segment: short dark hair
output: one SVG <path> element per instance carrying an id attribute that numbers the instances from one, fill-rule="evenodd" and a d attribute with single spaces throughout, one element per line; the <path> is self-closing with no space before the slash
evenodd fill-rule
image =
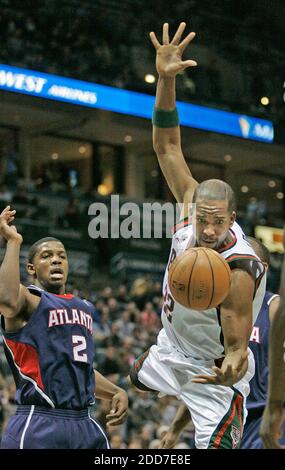
<path id="1" fill-rule="evenodd" d="M 199 184 L 196 188 L 194 192 L 193 199 L 193 203 L 197 202 L 197 200 L 223 200 L 228 201 L 228 208 L 229 212 L 236 211 L 236 200 L 234 192 L 230 185 L 223 181 L 218 179 L 209 179 Z"/>
<path id="2" fill-rule="evenodd" d="M 46 242 L 53 241 L 54 241 L 58 242 L 62 244 L 62 243 L 59 239 L 52 237 L 44 237 L 46 238 L 42 238 L 35 242 L 30 248 L 28 254 L 28 262 L 32 264 L 33 260 L 34 257 L 37 253 L 40 246 L 41 245 Z"/>
<path id="3" fill-rule="evenodd" d="M 247 236 L 246 238 L 259 258 L 260 258 L 262 262 L 267 263 L 269 267 L 270 261 L 270 253 L 266 246 L 258 239 L 253 237 Z"/>

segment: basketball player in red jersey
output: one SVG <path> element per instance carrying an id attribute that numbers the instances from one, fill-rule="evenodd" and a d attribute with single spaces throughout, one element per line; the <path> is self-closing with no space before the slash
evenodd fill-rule
<path id="1" fill-rule="evenodd" d="M 175 76 L 186 68 L 197 65 L 193 60 L 182 61 L 182 54 L 196 34 L 192 32 L 180 41 L 186 25 L 182 22 L 172 40 L 169 39 L 168 23 L 163 24 L 163 39 L 161 45 L 153 32 L 149 34 L 156 51 L 156 66 L 159 76 L 153 120 L 153 143 L 161 168 L 169 186 L 177 201 L 183 204 L 181 220 L 174 233 L 169 260 L 164 279 L 164 302 L 162 310 L 162 329 L 158 336 L 157 345 L 153 346 L 136 361 L 130 373 L 130 380 L 138 389 L 158 391 L 163 394 L 174 395 L 181 399 L 190 411 L 195 427 L 196 448 L 239 448 L 246 415 L 245 399 L 249 392 L 249 382 L 254 372 L 254 360 L 248 349 L 248 343 L 253 323 L 259 311 L 265 292 L 264 268 L 247 241 L 241 228 L 236 222 L 235 196 L 231 186 L 220 180 L 207 180 L 200 184 L 194 179 L 185 161 L 181 147 L 180 131 L 175 96 Z M 223 303 L 215 308 L 201 311 L 186 308 L 175 302 L 170 292 L 168 282 L 168 268 L 172 261 L 187 248 L 201 246 L 216 250 L 227 260 L 232 271 L 232 280 L 230 293 Z M 196 211 L 193 222 L 188 219 L 188 208 L 191 203 L 196 203 Z"/>

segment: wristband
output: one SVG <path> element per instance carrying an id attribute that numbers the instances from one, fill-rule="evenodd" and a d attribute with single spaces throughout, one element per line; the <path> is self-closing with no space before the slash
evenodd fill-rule
<path id="1" fill-rule="evenodd" d="M 158 108 L 154 108 L 152 121 L 154 126 L 160 128 L 170 128 L 177 127 L 179 124 L 179 120 L 177 108 L 174 109 L 170 111 L 165 110 Z"/>

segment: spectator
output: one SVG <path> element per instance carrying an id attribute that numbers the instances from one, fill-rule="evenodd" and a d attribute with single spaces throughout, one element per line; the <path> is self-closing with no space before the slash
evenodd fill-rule
<path id="1" fill-rule="evenodd" d="M 150 331 L 156 331 L 159 329 L 160 325 L 160 320 L 158 314 L 154 311 L 152 302 L 147 302 L 143 311 L 140 315 L 140 322 L 143 327 Z"/>

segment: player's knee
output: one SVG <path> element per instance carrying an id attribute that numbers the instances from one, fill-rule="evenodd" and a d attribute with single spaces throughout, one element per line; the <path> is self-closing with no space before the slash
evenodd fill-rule
<path id="1" fill-rule="evenodd" d="M 143 384 L 139 379 L 138 375 L 143 363 L 142 358 L 145 359 L 145 357 L 147 357 L 148 352 L 138 358 L 131 367 L 129 375 L 127 379 L 127 384 L 128 382 L 129 386 L 135 390 L 140 393 L 152 392 L 156 392 L 156 391 Z"/>

